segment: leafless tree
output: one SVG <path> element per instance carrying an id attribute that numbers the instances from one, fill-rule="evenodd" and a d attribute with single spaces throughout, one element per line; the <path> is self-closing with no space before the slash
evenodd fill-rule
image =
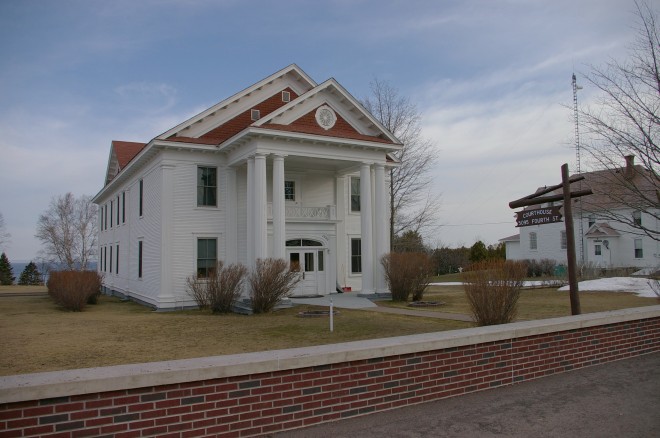
<path id="1" fill-rule="evenodd" d="M 408 231 L 419 232 L 434 225 L 439 207 L 439 196 L 431 193 L 430 189 L 431 179 L 429 172 L 437 159 L 434 142 L 422 136 L 420 123 L 421 115 L 414 104 L 406 97 L 400 96 L 398 90 L 388 83 L 375 79 L 371 83 L 371 95 L 361 101 L 363 106 L 403 143 L 403 148 L 393 156 L 402 164 L 390 169 L 390 242 L 394 242 L 394 237 Z"/>
<path id="2" fill-rule="evenodd" d="M 657 11 L 652 9 L 648 4 L 636 2 L 638 23 L 636 38 L 625 61 L 612 60 L 602 67 L 593 67 L 586 79 L 598 92 L 599 97 L 595 105 L 579 111 L 581 125 L 588 140 L 582 146 L 602 172 L 597 173 L 600 179 L 591 187 L 595 192 L 602 189 L 612 202 L 647 215 L 650 220 L 641 221 L 624 210 L 611 208 L 598 211 L 599 216 L 607 220 L 625 224 L 655 240 L 660 240 L 660 233 L 655 225 L 660 218 L 659 214 L 660 196 L 660 148 L 660 32 Z M 624 157 L 628 157 L 628 167 L 623 169 Z M 585 208 L 589 208 L 589 197 L 584 198 Z M 632 159 L 638 160 L 639 165 L 630 166 Z"/>
<path id="3" fill-rule="evenodd" d="M 0 211 L 0 248 L 3 248 L 8 245 L 11 239 L 11 234 L 6 230 L 6 226 L 5 222 L 4 217 Z"/>
<path id="4" fill-rule="evenodd" d="M 97 231 L 97 208 L 91 201 L 91 197 L 84 195 L 76 199 L 72 193 L 65 194 L 67 195 L 54 197 L 51 201 L 49 208 L 40 216 L 37 225 L 37 232 L 35 236 L 44 244 L 43 253 L 50 262 L 58 262 L 70 270 L 77 269 L 86 270 L 88 266 L 96 245 Z"/>

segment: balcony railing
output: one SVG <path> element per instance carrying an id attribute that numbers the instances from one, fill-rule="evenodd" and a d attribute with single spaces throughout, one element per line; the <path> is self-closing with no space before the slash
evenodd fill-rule
<path id="1" fill-rule="evenodd" d="M 336 220 L 336 206 L 332 205 L 329 205 L 321 207 L 315 207 L 297 206 L 285 205 L 285 219 L 301 219 L 314 221 L 331 220 Z M 272 207 L 272 203 L 268 203 L 267 210 L 268 219 L 272 220 L 273 216 Z"/>

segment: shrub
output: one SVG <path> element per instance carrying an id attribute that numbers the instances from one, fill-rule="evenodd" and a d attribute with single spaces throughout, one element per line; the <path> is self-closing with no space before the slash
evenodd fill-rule
<path id="1" fill-rule="evenodd" d="M 289 269 L 288 263 L 285 259 L 267 258 L 258 260 L 255 268 L 248 277 L 248 282 L 251 289 L 251 300 L 254 313 L 266 313 L 271 312 L 280 300 L 288 296 L 292 290 L 301 279 L 300 274 Z"/>
<path id="2" fill-rule="evenodd" d="M 392 301 L 407 301 L 412 293 L 412 301 L 419 301 L 423 299 L 423 295 L 425 290 L 428 285 L 433 274 L 433 263 L 431 257 L 424 253 L 389 253 L 382 257 L 381 262 L 384 268 L 386 277 L 392 297 Z"/>
<path id="3" fill-rule="evenodd" d="M 213 313 L 227 313 L 231 312 L 232 303 L 240 297 L 245 278 L 247 273 L 247 269 L 244 265 L 238 264 L 232 264 L 225 266 L 223 261 L 218 261 L 216 267 L 207 278 L 200 278 L 195 276 L 187 278 L 187 285 L 189 292 L 200 308 L 210 308 Z"/>
<path id="4" fill-rule="evenodd" d="M 102 279 L 101 275 L 95 271 L 69 271 L 55 271 L 51 272 L 47 283 L 48 292 L 52 299 L 59 305 L 68 310 L 75 311 L 82 311 L 86 304 L 95 304 L 100 294 Z"/>
<path id="5" fill-rule="evenodd" d="M 517 310 L 517 303 L 526 273 L 526 264 L 521 262 L 494 260 L 475 264 L 469 270 L 462 273 L 463 284 L 473 317 L 479 326 L 509 323 L 515 318 Z"/>

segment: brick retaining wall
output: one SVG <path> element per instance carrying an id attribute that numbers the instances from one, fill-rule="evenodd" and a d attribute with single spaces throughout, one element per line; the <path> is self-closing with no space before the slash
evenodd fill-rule
<path id="1" fill-rule="evenodd" d="M 49 436 L 58 437 L 108 436 L 121 437 L 162 436 L 182 437 L 205 436 L 251 436 L 316 424 L 516 383 L 574 369 L 648 353 L 660 351 L 660 306 L 498 326 L 289 350 L 180 361 L 3 377 L 0 381 L 0 437 Z"/>

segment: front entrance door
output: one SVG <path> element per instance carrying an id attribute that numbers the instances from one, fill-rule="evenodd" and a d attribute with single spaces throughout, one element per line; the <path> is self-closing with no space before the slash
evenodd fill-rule
<path id="1" fill-rule="evenodd" d="M 326 284 L 325 268 L 326 262 L 325 248 L 306 247 L 294 248 L 288 246 L 287 250 L 291 269 L 300 273 L 302 278 L 300 282 L 297 286 L 293 294 L 295 296 L 325 294 Z"/>

